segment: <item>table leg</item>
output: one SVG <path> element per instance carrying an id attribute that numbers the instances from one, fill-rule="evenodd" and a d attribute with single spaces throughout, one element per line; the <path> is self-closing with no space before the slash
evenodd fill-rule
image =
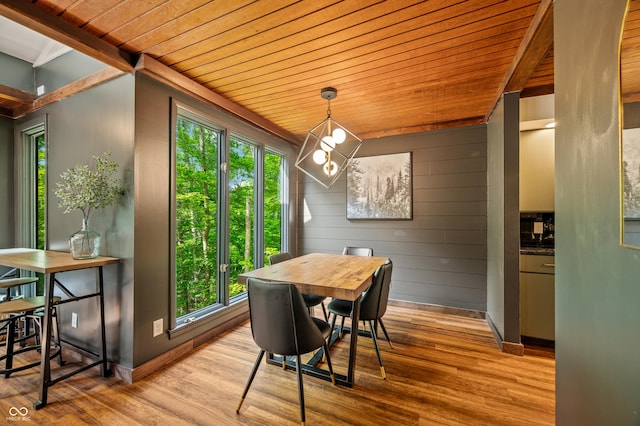
<path id="1" fill-rule="evenodd" d="M 100 320 L 101 322 L 101 361 L 102 359 L 101 367 L 101 373 L 103 377 L 108 377 L 112 373 L 108 367 L 107 359 L 106 342 L 105 320 L 104 305 L 104 297 L 103 274 L 103 269 L 101 265 L 97 271 L 97 278 L 99 289 Z"/>
<path id="2" fill-rule="evenodd" d="M 360 312 L 360 298 L 359 298 L 353 302 L 352 314 L 351 321 L 352 321 L 350 335 L 350 341 L 349 356 L 347 378 L 347 382 L 351 387 L 354 383 L 354 379 L 356 359 L 356 355 L 358 332 L 358 327 Z"/>
<path id="3" fill-rule="evenodd" d="M 55 282 L 55 273 L 50 273 L 47 281 L 48 283 L 45 289 L 45 303 L 42 328 L 41 345 L 40 387 L 39 400 L 33 405 L 37 409 L 44 407 L 47 403 L 47 392 L 51 377 L 50 364 L 51 335 L 52 327 L 52 314 L 53 308 L 52 304 Z"/>

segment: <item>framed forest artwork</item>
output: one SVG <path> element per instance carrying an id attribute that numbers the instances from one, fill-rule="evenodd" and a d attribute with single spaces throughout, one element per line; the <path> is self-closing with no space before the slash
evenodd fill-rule
<path id="1" fill-rule="evenodd" d="M 347 219 L 382 220 L 412 220 L 412 152 L 365 157 L 353 158 L 347 168 Z"/>
<path id="2" fill-rule="evenodd" d="M 640 128 L 623 129 L 622 148 L 623 186 L 623 219 L 640 219 Z"/>

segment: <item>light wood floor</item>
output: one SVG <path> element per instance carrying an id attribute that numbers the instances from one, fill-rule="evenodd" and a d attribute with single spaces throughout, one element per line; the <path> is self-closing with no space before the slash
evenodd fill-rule
<path id="1" fill-rule="evenodd" d="M 555 360 L 546 352 L 528 352 L 522 357 L 501 353 L 485 321 L 395 305 L 389 307 L 384 319 L 394 346 L 391 350 L 380 332 L 382 353 L 388 379 L 382 381 L 371 339 L 359 338 L 355 387 L 347 388 L 304 375 L 307 425 L 552 425 L 555 421 Z M 37 368 L 17 373 L 8 379 L 0 378 L 0 421 L 9 416 L 11 407 L 28 407 L 29 423 L 6 420 L 10 424 L 83 425 L 233 425 L 300 424 L 295 372 L 264 364 L 260 368 L 239 415 L 235 410 L 257 353 L 248 321 L 142 380 L 131 385 L 114 378 L 101 378 L 97 367 L 55 385 L 49 391 L 49 405 L 36 412 L 31 405 L 37 398 Z M 333 347 L 332 356 L 336 370 L 345 372 L 348 344 L 346 340 Z"/>

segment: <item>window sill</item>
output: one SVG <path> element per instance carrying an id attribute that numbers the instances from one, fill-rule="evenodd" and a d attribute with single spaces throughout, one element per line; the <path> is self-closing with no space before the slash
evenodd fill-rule
<path id="1" fill-rule="evenodd" d="M 186 322 L 176 326 L 175 328 L 168 330 L 168 335 L 170 340 L 179 338 L 191 339 L 248 312 L 248 302 L 246 298 L 231 305 L 202 316 L 190 322 Z"/>

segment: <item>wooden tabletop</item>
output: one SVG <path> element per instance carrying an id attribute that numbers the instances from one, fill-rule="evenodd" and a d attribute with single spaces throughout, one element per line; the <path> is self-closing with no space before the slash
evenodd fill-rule
<path id="1" fill-rule="evenodd" d="M 372 277 L 377 268 L 388 259 L 384 257 L 339 255 L 331 254 L 314 253 L 305 255 L 239 275 L 239 283 L 246 283 L 248 278 L 253 277 L 267 281 L 275 281 L 290 282 L 296 285 L 302 293 L 306 293 L 349 300 L 356 300 L 369 285 L 372 281 Z"/>
<path id="2" fill-rule="evenodd" d="M 120 262 L 118 258 L 100 256 L 93 259 L 81 260 L 73 259 L 70 253 L 45 250 L 19 248 L 11 249 L 0 249 L 0 265 L 43 273 L 51 273 L 90 268 Z"/>

